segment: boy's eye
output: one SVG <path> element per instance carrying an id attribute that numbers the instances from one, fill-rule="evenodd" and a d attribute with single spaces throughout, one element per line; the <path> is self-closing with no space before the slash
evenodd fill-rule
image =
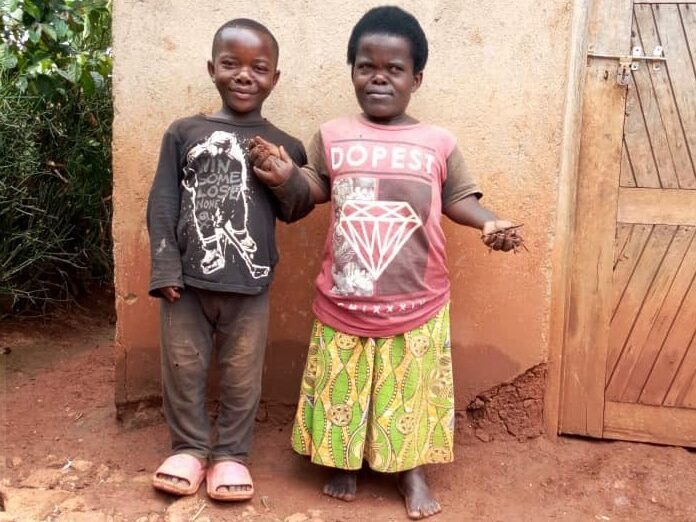
<path id="1" fill-rule="evenodd" d="M 268 67 L 259 65 L 258 65 L 254 68 L 256 72 L 263 73 L 265 73 L 269 71 Z"/>

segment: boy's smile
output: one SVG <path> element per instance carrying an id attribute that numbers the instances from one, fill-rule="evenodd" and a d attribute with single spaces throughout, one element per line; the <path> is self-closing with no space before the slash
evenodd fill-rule
<path id="1" fill-rule="evenodd" d="M 383 124 L 401 124 L 413 122 L 412 118 L 405 113 L 412 93 L 416 91 L 422 82 L 422 71 L 415 74 L 409 41 L 402 37 L 385 34 L 366 34 L 359 39 L 352 75 L 356 96 L 361 107 L 368 119 Z"/>
<path id="2" fill-rule="evenodd" d="M 230 113 L 237 119 L 259 119 L 262 105 L 276 84 L 280 73 L 276 68 L 277 62 L 277 53 L 270 38 L 261 32 L 245 27 L 228 27 L 221 33 L 214 47 L 213 61 L 208 61 L 208 71 L 223 101 L 223 112 Z"/>

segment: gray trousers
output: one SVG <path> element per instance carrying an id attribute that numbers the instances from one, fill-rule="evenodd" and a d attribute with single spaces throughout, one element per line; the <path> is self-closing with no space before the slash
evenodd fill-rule
<path id="1" fill-rule="evenodd" d="M 161 355 L 164 414 L 170 430 L 173 452 L 190 454 L 203 459 L 246 461 L 250 448 L 256 412 L 260 401 L 263 362 L 266 343 L 268 319 L 268 291 L 257 296 L 207 291 L 188 287 L 181 292 L 181 298 L 173 303 L 161 300 Z M 207 386 L 211 355 L 216 348 L 220 382 L 219 412 L 217 419 L 217 440 L 211 445 L 210 423 L 207 408 Z"/>

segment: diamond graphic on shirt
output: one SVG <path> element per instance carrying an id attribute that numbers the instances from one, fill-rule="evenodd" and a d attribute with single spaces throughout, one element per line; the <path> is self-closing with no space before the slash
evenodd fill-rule
<path id="1" fill-rule="evenodd" d="M 379 278 L 414 232 L 422 226 L 422 222 L 409 203 L 396 201 L 367 201 L 347 200 L 342 207 L 339 228 L 347 241 L 369 273 L 375 280 Z"/>

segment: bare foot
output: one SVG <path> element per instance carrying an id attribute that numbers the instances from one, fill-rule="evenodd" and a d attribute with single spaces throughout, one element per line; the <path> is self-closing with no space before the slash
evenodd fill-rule
<path id="1" fill-rule="evenodd" d="M 423 519 L 435 515 L 441 511 L 441 507 L 431 492 L 427 484 L 425 474 L 421 466 L 398 474 L 398 487 L 400 492 L 404 498 L 407 512 L 410 519 Z"/>
<path id="2" fill-rule="evenodd" d="M 339 470 L 332 477 L 323 487 L 323 493 L 329 496 L 348 502 L 352 501 L 355 499 L 357 487 L 357 471 Z"/>

